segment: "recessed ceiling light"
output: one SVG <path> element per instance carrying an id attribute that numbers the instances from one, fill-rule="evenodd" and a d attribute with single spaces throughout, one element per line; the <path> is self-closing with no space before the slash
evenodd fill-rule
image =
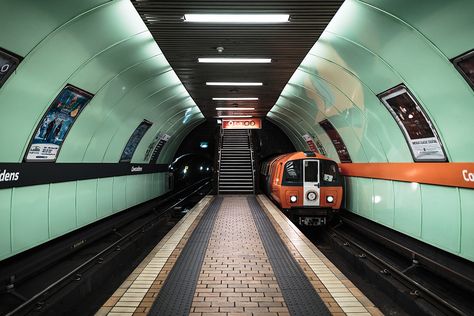
<path id="1" fill-rule="evenodd" d="M 206 82 L 206 85 L 215 86 L 261 86 L 264 84 L 261 82 Z"/>
<path id="2" fill-rule="evenodd" d="M 184 16 L 185 22 L 212 23 L 259 23 L 257 24 L 264 23 L 284 23 L 289 21 L 289 14 L 185 14 Z"/>
<path id="3" fill-rule="evenodd" d="M 271 63 L 271 59 L 269 58 L 198 58 L 198 62 L 203 63 Z"/>
<path id="4" fill-rule="evenodd" d="M 254 116 L 251 115 L 220 115 L 216 117 L 220 118 L 250 118 Z"/>
<path id="5" fill-rule="evenodd" d="M 215 97 L 211 99 L 215 101 L 252 101 L 260 99 L 257 97 Z"/>
<path id="6" fill-rule="evenodd" d="M 242 111 L 246 111 L 255 110 L 255 108 L 253 107 L 217 107 L 216 110 L 220 111 L 233 110 Z"/>

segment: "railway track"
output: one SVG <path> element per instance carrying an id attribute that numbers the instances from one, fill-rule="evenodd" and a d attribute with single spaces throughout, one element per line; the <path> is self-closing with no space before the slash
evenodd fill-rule
<path id="1" fill-rule="evenodd" d="M 172 227 L 169 223 L 178 220 L 179 215 L 173 221 L 173 214 L 176 210 L 180 210 L 192 199 L 197 196 L 201 197 L 211 190 L 211 180 L 201 180 L 197 185 L 193 185 L 167 197 L 168 203 L 154 207 L 140 217 L 131 219 L 129 223 L 124 223 L 119 227 L 111 229 L 109 233 L 84 247 L 61 258 L 29 276 L 20 277 L 20 282 L 16 282 L 16 275 L 0 275 L 3 279 L 7 281 L 0 297 L 1 306 L 0 315 L 12 316 L 19 315 L 56 314 L 83 314 L 93 313 L 94 306 L 84 307 L 84 299 L 91 299 L 90 305 L 101 302 L 101 297 L 107 297 L 114 288 L 113 284 L 120 284 L 137 263 L 148 253 L 147 249 L 152 248 L 161 237 Z M 72 308 L 82 305 L 85 310 Z M 44 277 L 37 277 L 40 273 L 45 273 Z M 93 288 L 95 296 L 90 297 Z M 119 269 L 113 269 L 119 265 L 123 266 Z M 103 288 L 105 283 L 109 284 L 107 288 Z M 13 269 L 6 269 L 12 274 Z"/>
<path id="2" fill-rule="evenodd" d="M 394 301 L 389 305 L 401 307 L 398 311 L 387 310 L 384 312 L 395 314 L 444 315 L 471 315 L 474 311 L 474 303 L 472 299 L 474 295 L 472 286 L 474 270 L 474 264 L 438 250 L 434 251 L 430 246 L 425 250 L 420 246 L 418 241 L 397 240 L 392 233 L 383 233 L 383 228 L 370 225 L 352 214 L 342 212 L 336 225 L 330 226 L 324 231 L 326 241 L 322 247 L 318 245 L 321 251 L 326 254 L 331 253 L 335 263 L 347 276 L 356 273 L 369 283 L 376 286 L 378 290 Z M 369 296 L 373 301 L 377 302 L 377 294 Z M 311 235 L 307 236 L 314 240 L 315 236 Z"/>

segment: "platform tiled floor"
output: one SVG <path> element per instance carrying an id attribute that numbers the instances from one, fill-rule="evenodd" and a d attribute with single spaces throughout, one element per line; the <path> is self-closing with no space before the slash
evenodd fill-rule
<path id="1" fill-rule="evenodd" d="M 205 257 L 190 315 L 195 316 L 220 315 L 260 315 L 277 316 L 289 315 L 270 264 L 267 257 L 245 197 L 235 197 L 231 196 L 225 198 L 218 214 Z"/>
<path id="2" fill-rule="evenodd" d="M 225 196 L 214 226 L 205 257 L 190 312 L 191 316 L 228 316 L 239 315 L 283 316 L 289 313 L 261 241 L 245 196 Z M 307 238 L 264 196 L 258 196 L 258 200 L 285 244 L 298 262 L 332 314 L 337 315 L 383 315 Z M 157 296 L 163 283 L 189 237 L 199 221 L 211 198 L 207 196 L 176 225 L 95 315 L 146 315 Z"/>

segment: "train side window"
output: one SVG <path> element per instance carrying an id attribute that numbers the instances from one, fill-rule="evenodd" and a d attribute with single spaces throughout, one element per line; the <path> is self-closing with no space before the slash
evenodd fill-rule
<path id="1" fill-rule="evenodd" d="M 291 186 L 292 185 L 302 185 L 302 160 L 291 160 L 293 161 L 288 161 L 285 165 L 282 184 Z"/>
<path id="2" fill-rule="evenodd" d="M 461 74 L 471 87 L 472 88 L 474 89 L 474 50 L 472 50 L 464 54 L 453 59 L 453 63 L 456 68 Z"/>
<path id="3" fill-rule="evenodd" d="M 441 141 L 434 126 L 420 104 L 406 86 L 401 84 L 378 95 L 379 98 L 396 121 L 405 137 L 410 149 L 415 162 L 422 161 L 447 161 Z"/>

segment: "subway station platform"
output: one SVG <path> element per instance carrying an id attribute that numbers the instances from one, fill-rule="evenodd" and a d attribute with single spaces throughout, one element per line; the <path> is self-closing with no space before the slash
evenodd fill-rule
<path id="1" fill-rule="evenodd" d="M 190 315 L 195 316 L 218 315 L 346 315 L 382 315 L 379 309 L 356 288 L 265 196 L 239 195 L 206 196 L 172 229 L 104 304 L 95 315 Z"/>

